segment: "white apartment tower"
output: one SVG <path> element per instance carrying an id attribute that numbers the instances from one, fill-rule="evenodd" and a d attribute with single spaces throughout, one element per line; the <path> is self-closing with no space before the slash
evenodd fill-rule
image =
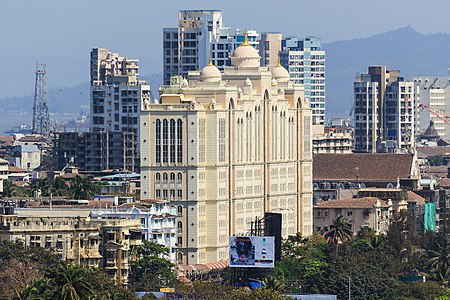
<path id="1" fill-rule="evenodd" d="M 259 42 L 259 53 L 261 56 L 261 66 L 265 66 L 271 69 L 275 67 L 278 63 L 279 53 L 282 49 L 282 33 L 262 33 L 261 38 Z"/>
<path id="2" fill-rule="evenodd" d="M 414 82 L 409 81 L 405 81 L 398 70 L 386 70 L 386 66 L 370 66 L 367 74 L 363 74 L 356 77 L 354 84 L 354 119 L 355 129 L 354 140 L 354 149 L 359 152 L 410 152 L 414 150 L 415 146 L 415 138 L 418 133 L 418 129 L 419 119 L 418 115 L 419 95 L 419 89 L 415 86 Z"/>
<path id="3" fill-rule="evenodd" d="M 282 50 L 280 53 L 281 64 L 287 69 L 294 83 L 303 84 L 306 98 L 310 103 L 313 117 L 313 125 L 325 125 L 325 110 L 326 106 L 325 87 L 325 52 L 322 48 L 321 39 L 316 37 L 307 37 L 303 40 L 300 40 L 295 37 L 290 37 L 282 40 Z"/>
<path id="4" fill-rule="evenodd" d="M 439 114 L 446 115 L 450 115 L 450 77 L 448 76 L 441 77 L 431 76 L 418 76 L 413 78 L 414 82 L 419 88 L 420 98 L 420 102 L 427 105 L 430 109 Z M 440 137 L 446 141 L 450 140 L 450 127 L 441 119 L 437 115 L 430 113 L 426 108 L 420 111 L 420 131 L 424 133 L 432 120 L 436 130 Z"/>
<path id="5" fill-rule="evenodd" d="M 147 102 L 141 113 L 141 198 L 167 199 L 175 205 L 182 205 L 182 215 L 176 220 L 179 232 L 177 258 L 180 263 L 191 264 L 215 262 L 228 259 L 228 240 L 230 235 L 249 234 L 251 220 L 263 217 L 265 212 L 277 212 L 282 214 L 282 231 L 283 237 L 299 232 L 306 236 L 312 234 L 312 166 L 311 111 L 303 93 L 303 87 L 291 82 L 287 70 L 280 66 L 274 68 L 260 67 L 260 58 L 257 51 L 245 40 L 231 55 L 231 66 L 225 66 L 223 73 L 211 62 L 199 71 L 190 72 L 187 79 L 180 76 L 173 76 L 169 85 L 160 87 L 160 101 L 152 103 Z"/>
<path id="6" fill-rule="evenodd" d="M 231 53 L 244 41 L 244 31 L 238 29 L 233 33 L 230 27 L 224 27 L 222 21 L 222 12 L 215 10 L 183 10 L 178 13 L 178 26 L 173 28 L 163 28 L 163 66 L 164 84 L 168 85 L 172 76 L 179 75 L 186 79 L 189 72 L 195 70 L 199 70 L 208 64 L 211 57 L 213 64 L 221 70 L 226 66 L 230 66 L 230 59 Z M 257 48 L 259 41 L 259 34 L 254 30 L 246 30 L 249 44 Z"/>
<path id="7" fill-rule="evenodd" d="M 91 51 L 90 70 L 91 79 L 90 98 L 90 118 L 91 126 L 90 130 L 94 132 L 129 132 L 134 134 L 127 143 L 127 148 L 132 152 L 138 149 L 139 135 L 139 114 L 144 100 L 150 101 L 150 86 L 144 81 L 138 80 L 138 60 L 128 58 L 103 48 L 95 48 Z M 128 153 L 130 157 L 133 157 L 133 153 Z"/>

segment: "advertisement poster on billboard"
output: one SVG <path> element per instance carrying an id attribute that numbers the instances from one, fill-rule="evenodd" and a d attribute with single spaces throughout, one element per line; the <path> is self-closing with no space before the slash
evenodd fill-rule
<path id="1" fill-rule="evenodd" d="M 274 268 L 274 237 L 264 236 L 232 236 L 230 239 L 230 267 L 264 268 Z"/>

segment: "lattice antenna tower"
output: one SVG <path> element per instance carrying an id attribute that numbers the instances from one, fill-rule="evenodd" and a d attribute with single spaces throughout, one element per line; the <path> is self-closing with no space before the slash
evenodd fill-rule
<path id="1" fill-rule="evenodd" d="M 34 134 L 40 134 L 45 136 L 49 135 L 50 131 L 50 123 L 49 112 L 48 99 L 47 86 L 46 69 L 46 65 L 37 63 L 36 66 L 36 70 L 35 95 L 33 109 L 33 120 L 32 129 Z"/>

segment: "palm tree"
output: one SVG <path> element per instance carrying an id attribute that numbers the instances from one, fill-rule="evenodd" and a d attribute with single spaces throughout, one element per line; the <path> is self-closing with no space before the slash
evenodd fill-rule
<path id="1" fill-rule="evenodd" d="M 353 234 L 352 229 L 351 231 L 352 226 L 348 219 L 347 219 L 341 215 L 337 215 L 339 216 L 334 220 L 332 226 L 331 224 L 330 229 L 331 230 L 326 233 L 325 234 L 325 238 L 329 241 L 336 244 L 336 258 L 337 256 L 338 250 L 338 246 L 339 242 L 343 243 L 347 241 L 351 238 Z"/>
<path id="2" fill-rule="evenodd" d="M 93 295 L 93 290 L 85 271 L 81 266 L 68 264 L 57 269 L 54 275 L 54 282 L 57 288 L 57 292 L 59 300 L 76 300 L 87 299 Z"/>
<path id="3" fill-rule="evenodd" d="M 64 179 L 60 177 L 56 177 L 55 179 L 51 180 L 50 181 L 50 190 L 53 196 L 64 196 L 68 194 L 68 187 L 65 180 Z"/>
<path id="4" fill-rule="evenodd" d="M 434 278 L 439 281 L 443 283 L 447 282 L 450 274 L 450 245 L 449 240 L 445 239 L 442 243 L 437 242 L 437 246 L 438 246 L 436 250 L 429 250 L 430 257 L 429 261 L 428 261 L 431 267 L 431 272 Z"/>
<path id="5" fill-rule="evenodd" d="M 72 194 L 75 199 L 92 199 L 96 191 L 97 186 L 93 184 L 92 183 L 89 178 L 83 178 L 77 175 L 71 183 L 71 190 Z"/>
<path id="6" fill-rule="evenodd" d="M 29 285 L 21 292 L 19 293 L 16 289 L 17 298 L 20 300 L 45 300 L 46 298 L 46 294 L 48 290 L 48 284 L 46 280 L 42 278 L 39 278 L 35 280 Z"/>

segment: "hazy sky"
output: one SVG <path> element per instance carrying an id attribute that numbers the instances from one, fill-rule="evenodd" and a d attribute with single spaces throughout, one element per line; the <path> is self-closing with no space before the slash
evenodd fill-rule
<path id="1" fill-rule="evenodd" d="M 368 1 L 360 0 L 326 0 L 308 1 L 296 0 L 288 1 L 244 0 L 210 1 L 139 0 L 123 1 L 113 0 L 6 0 L 0 2 L 0 97 L 16 94 L 23 94 L 33 90 L 34 62 L 38 60 L 47 62 L 49 73 L 49 86 L 72 86 L 89 79 L 89 52 L 92 47 L 106 47 L 130 57 L 141 59 L 141 75 L 161 71 L 162 36 L 162 28 L 177 26 L 177 12 L 182 9 L 219 9 L 223 11 L 223 24 L 235 28 L 254 28 L 260 32 L 269 31 L 278 31 L 286 35 L 296 35 L 300 37 L 311 35 L 321 36 L 324 42 L 365 37 L 409 25 L 421 33 L 450 32 L 448 13 L 450 9 L 450 1 L 387 0 Z M 23 80 L 27 84 L 18 92 L 15 83 Z"/>

